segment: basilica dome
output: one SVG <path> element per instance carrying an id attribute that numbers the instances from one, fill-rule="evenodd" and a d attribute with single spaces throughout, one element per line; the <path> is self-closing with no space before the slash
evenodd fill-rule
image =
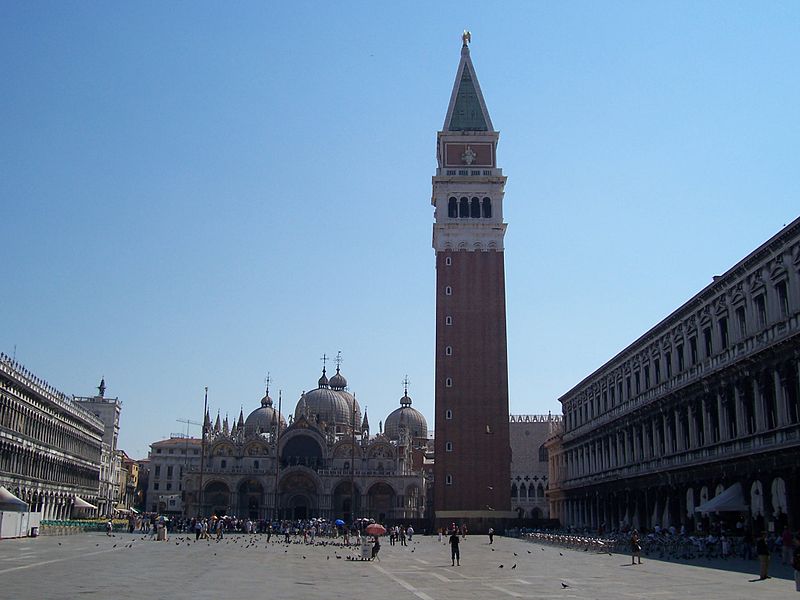
<path id="1" fill-rule="evenodd" d="M 265 394 L 261 401 L 261 406 L 249 414 L 244 425 L 246 434 L 257 433 L 267 433 L 272 432 L 274 426 L 279 420 L 281 429 L 286 427 L 286 422 L 284 418 L 273 406 L 273 402 L 269 395 L 268 388 Z"/>
<path id="2" fill-rule="evenodd" d="M 408 394 L 406 389 L 404 395 L 400 400 L 400 407 L 392 412 L 386 419 L 384 425 L 384 433 L 388 439 L 396 441 L 400 439 L 400 430 L 401 426 L 405 427 L 408 431 L 412 439 L 427 439 L 428 431 L 427 422 L 423 414 L 411 407 L 412 401 Z"/>
<path id="3" fill-rule="evenodd" d="M 312 422 L 334 424 L 338 432 L 354 423 L 360 426 L 360 408 L 354 396 L 345 391 L 346 381 L 337 368 L 337 373 L 328 381 L 324 368 L 322 376 L 319 380 L 319 387 L 304 393 L 301 397 L 295 409 L 295 420 L 307 414 L 308 420 Z M 355 419 L 352 413 L 355 408 Z"/>

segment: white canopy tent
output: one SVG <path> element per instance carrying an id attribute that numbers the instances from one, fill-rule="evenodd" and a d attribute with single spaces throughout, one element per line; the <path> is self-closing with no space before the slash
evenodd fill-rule
<path id="1" fill-rule="evenodd" d="M 80 496 L 75 496 L 73 504 L 74 508 L 79 509 L 97 509 L 97 507 L 84 500 Z"/>
<path id="2" fill-rule="evenodd" d="M 745 502 L 742 489 L 741 484 L 737 482 L 717 495 L 713 498 L 701 504 L 695 508 L 696 512 L 706 513 L 717 512 L 744 512 L 748 510 L 748 506 Z"/>
<path id="3" fill-rule="evenodd" d="M 0 486 L 0 510 L 19 512 L 28 511 L 28 504 L 17 497 L 4 486 Z"/>

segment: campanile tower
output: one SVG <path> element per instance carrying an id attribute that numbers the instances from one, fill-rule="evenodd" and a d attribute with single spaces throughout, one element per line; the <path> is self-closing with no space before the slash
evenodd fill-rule
<path id="1" fill-rule="evenodd" d="M 510 517 L 510 453 L 504 262 L 504 241 L 503 200 L 506 178 L 495 162 L 499 133 L 493 128 L 470 56 L 470 34 L 465 31 L 457 73 L 442 131 L 437 133 L 437 169 L 432 181 L 434 214 L 433 241 L 436 257 L 435 462 L 435 509 L 436 527 L 465 522 L 473 529 L 486 529 L 495 519 Z"/>

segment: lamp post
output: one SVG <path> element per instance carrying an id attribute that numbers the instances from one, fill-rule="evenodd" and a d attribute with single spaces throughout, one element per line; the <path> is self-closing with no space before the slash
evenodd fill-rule
<path id="1" fill-rule="evenodd" d="M 350 474 L 351 510 L 351 521 L 355 523 L 356 498 L 354 484 L 355 458 L 355 446 L 356 414 L 356 404 L 355 395 L 353 395 L 352 410 L 351 445 L 351 465 Z"/>
<path id="2" fill-rule="evenodd" d="M 279 445 L 281 430 L 281 420 L 280 422 L 282 405 L 282 390 L 279 390 L 279 400 L 278 415 L 276 420 L 277 424 L 277 429 L 275 439 L 275 472 L 274 495 L 273 520 L 277 521 L 278 517 L 278 493 L 279 471 L 280 460 L 279 453 Z"/>
<path id="3" fill-rule="evenodd" d="M 206 385 L 205 389 L 203 423 L 201 442 L 201 457 L 199 483 L 198 498 L 198 508 L 199 516 L 204 516 L 203 497 L 204 493 L 203 486 L 205 459 L 205 450 L 207 430 L 206 421 L 208 392 L 208 388 Z"/>

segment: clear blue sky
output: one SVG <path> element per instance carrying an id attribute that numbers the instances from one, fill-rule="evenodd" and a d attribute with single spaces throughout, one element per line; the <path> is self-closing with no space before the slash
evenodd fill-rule
<path id="1" fill-rule="evenodd" d="M 414 403 L 433 427 L 434 281 L 430 199 L 437 129 L 442 125 L 457 66 L 462 28 L 473 32 L 472 56 L 493 122 L 501 132 L 498 159 L 506 174 L 506 263 L 511 412 L 559 412 L 557 398 L 800 213 L 800 4 L 796 2 L 345 3 L 187 2 L 3 2 L 0 6 L 0 186 L 3 255 L 0 348 L 66 393 L 90 396 L 104 374 L 110 395 L 123 399 L 121 446 L 135 457 L 145 457 L 149 444 L 183 428 L 176 418 L 200 420 L 205 385 L 213 413 L 246 414 L 259 404 L 267 371 L 273 375 L 272 396 L 283 390 L 284 413 L 293 409 L 302 391 L 316 387 L 323 353 L 343 352 L 342 370 L 374 426 L 399 404 L 406 373 Z"/>

